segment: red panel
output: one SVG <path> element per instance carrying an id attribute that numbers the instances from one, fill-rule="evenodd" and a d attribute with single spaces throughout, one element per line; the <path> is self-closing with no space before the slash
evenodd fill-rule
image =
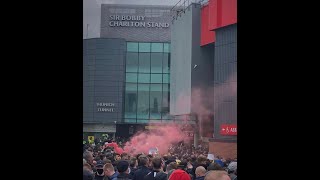
<path id="1" fill-rule="evenodd" d="M 213 31 L 209 31 L 208 25 L 209 21 L 209 5 L 202 7 L 201 12 L 201 40 L 200 42 L 201 46 L 211 43 L 215 42 L 215 32 Z"/>
<path id="2" fill-rule="evenodd" d="M 220 0 L 222 4 L 222 10 L 221 8 L 222 16 L 222 22 L 221 27 L 237 23 L 237 0 Z"/>
<path id="3" fill-rule="evenodd" d="M 237 135 L 237 125 L 235 124 L 222 124 L 220 127 L 220 134 L 223 135 Z"/>
<path id="4" fill-rule="evenodd" d="M 217 25 L 217 0 L 209 0 L 209 6 L 208 4 L 209 10 L 209 22 L 208 26 L 209 30 L 213 30 L 216 29 Z"/>
<path id="5" fill-rule="evenodd" d="M 209 30 L 214 30 L 218 28 L 237 23 L 237 0 L 209 0 Z"/>

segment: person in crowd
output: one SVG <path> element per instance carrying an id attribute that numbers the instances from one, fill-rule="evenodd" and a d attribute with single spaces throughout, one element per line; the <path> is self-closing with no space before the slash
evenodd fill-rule
<path id="1" fill-rule="evenodd" d="M 213 170 L 224 170 L 223 166 L 222 168 L 218 163 L 211 163 L 207 168 L 208 171 Z"/>
<path id="2" fill-rule="evenodd" d="M 153 156 L 150 154 L 147 155 L 147 156 L 149 160 L 148 168 L 151 170 L 152 170 L 153 166 L 152 162 Z"/>
<path id="3" fill-rule="evenodd" d="M 231 162 L 228 166 L 227 168 L 229 176 L 230 176 L 231 180 L 232 180 L 236 179 L 237 175 L 236 173 L 237 169 L 237 162 Z"/>
<path id="4" fill-rule="evenodd" d="M 165 161 L 161 159 L 163 158 L 158 157 L 154 157 L 152 160 L 153 170 L 147 174 L 144 178 L 144 180 L 167 180 L 167 174 L 163 172 L 163 168 L 165 164 L 164 162 Z"/>
<path id="5" fill-rule="evenodd" d="M 216 156 L 218 157 L 214 159 L 214 163 L 216 163 L 220 165 L 222 167 L 224 167 L 224 162 L 223 162 L 221 157 L 220 156 Z"/>
<path id="6" fill-rule="evenodd" d="M 167 178 L 171 175 L 172 172 L 178 168 L 177 163 L 176 162 L 173 162 L 169 163 L 166 167 L 166 171 L 164 172 L 168 175 Z"/>
<path id="7" fill-rule="evenodd" d="M 91 172 L 93 172 L 93 170 L 90 164 L 86 163 L 83 165 L 83 168 Z"/>
<path id="8" fill-rule="evenodd" d="M 94 180 L 94 176 L 93 172 L 85 168 L 83 168 L 83 180 Z"/>
<path id="9" fill-rule="evenodd" d="M 117 161 L 121 160 L 121 155 L 117 153 L 114 153 L 114 160 Z"/>
<path id="10" fill-rule="evenodd" d="M 133 176 L 135 172 L 138 168 L 137 169 L 138 165 L 138 161 L 136 157 L 132 157 L 130 160 L 130 170 L 131 170 L 130 174 L 133 178 Z"/>
<path id="11" fill-rule="evenodd" d="M 129 162 L 125 160 L 120 160 L 117 164 L 117 169 L 119 173 L 117 177 L 117 180 L 132 180 L 132 179 L 129 173 L 130 173 Z"/>
<path id="12" fill-rule="evenodd" d="M 126 153 L 122 153 L 121 156 L 121 160 L 129 160 L 129 155 Z"/>
<path id="13" fill-rule="evenodd" d="M 195 171 L 198 166 L 203 166 L 206 170 L 207 168 L 207 157 L 203 155 L 199 155 L 197 158 L 197 160 L 195 164 L 194 166 L 193 164 L 193 168 L 191 172 L 190 173 L 194 178 L 195 176 Z"/>
<path id="14" fill-rule="evenodd" d="M 143 180 L 144 176 L 148 174 L 151 170 L 148 167 L 149 161 L 148 157 L 144 155 L 140 155 L 139 158 L 140 168 L 137 170 L 135 172 L 133 176 L 133 180 Z"/>
<path id="15" fill-rule="evenodd" d="M 169 177 L 168 180 L 191 180 L 191 178 L 189 174 L 185 171 L 181 169 L 176 169 L 178 170 L 174 170 Z"/>
<path id="16" fill-rule="evenodd" d="M 216 171 L 212 170 L 214 171 L 209 171 L 206 175 L 204 179 L 205 180 L 231 180 L 227 172 L 222 170 Z"/>
<path id="17" fill-rule="evenodd" d="M 92 153 L 89 151 L 85 151 L 83 154 L 83 159 L 85 159 L 85 160 L 88 164 L 93 165 L 93 161 L 94 159 Z"/>
<path id="18" fill-rule="evenodd" d="M 197 180 L 204 180 L 205 175 L 206 173 L 206 169 L 202 166 L 198 166 L 195 171 L 196 178 L 194 179 Z"/>
<path id="19" fill-rule="evenodd" d="M 110 163 L 106 163 L 103 168 L 104 174 L 109 180 L 117 180 L 117 177 L 119 173 L 117 172 L 115 172 L 113 165 Z"/>
<path id="20" fill-rule="evenodd" d="M 105 176 L 104 174 L 103 167 L 105 163 L 101 160 L 100 160 L 98 161 L 97 162 L 96 167 L 96 171 L 94 180 L 103 180 Z"/>

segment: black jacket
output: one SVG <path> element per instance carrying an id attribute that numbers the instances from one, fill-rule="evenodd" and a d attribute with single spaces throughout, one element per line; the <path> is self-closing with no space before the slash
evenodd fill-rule
<path id="1" fill-rule="evenodd" d="M 160 172 L 156 170 L 153 170 L 147 174 L 144 178 L 143 180 L 167 180 L 167 174 L 163 173 L 165 172 Z M 156 172 L 156 176 L 155 174 Z"/>
<path id="2" fill-rule="evenodd" d="M 117 180 L 132 180 L 132 179 L 129 174 L 124 173 L 120 173 L 117 177 Z"/>
<path id="3" fill-rule="evenodd" d="M 203 176 L 195 178 L 195 180 L 204 180 L 204 177 L 206 176 Z"/>
<path id="4" fill-rule="evenodd" d="M 94 179 L 95 180 L 103 180 L 105 176 L 98 176 L 96 173 Z"/>
<path id="5" fill-rule="evenodd" d="M 131 168 L 131 172 L 129 174 L 133 177 L 135 172 L 137 171 L 137 168 Z"/>
<path id="6" fill-rule="evenodd" d="M 133 180 L 143 180 L 144 176 L 146 176 L 150 171 L 151 173 L 151 170 L 145 166 L 141 166 L 138 170 L 136 170 L 133 176 Z"/>

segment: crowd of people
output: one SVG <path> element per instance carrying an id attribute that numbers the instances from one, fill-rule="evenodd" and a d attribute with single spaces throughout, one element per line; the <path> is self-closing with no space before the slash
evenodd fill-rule
<path id="1" fill-rule="evenodd" d="M 95 144 L 84 144 L 83 155 L 83 179 L 86 180 L 237 180 L 237 159 L 225 158 L 208 154 L 208 150 L 205 145 L 195 148 L 191 145 L 180 143 L 171 146 L 166 154 L 161 154 L 161 152 L 152 154 L 146 154 L 142 153 L 138 154 L 129 154 L 125 152 L 119 153 L 113 146 L 106 146 L 106 144 L 115 143 L 110 140 L 93 143 Z M 117 139 L 118 144 L 121 140 Z"/>

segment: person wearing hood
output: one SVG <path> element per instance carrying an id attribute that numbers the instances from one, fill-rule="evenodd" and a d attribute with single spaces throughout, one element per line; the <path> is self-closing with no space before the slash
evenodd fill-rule
<path id="1" fill-rule="evenodd" d="M 175 169 L 169 177 L 168 180 L 191 180 L 190 175 L 185 171 L 181 169 L 177 169 L 176 171 Z"/>

